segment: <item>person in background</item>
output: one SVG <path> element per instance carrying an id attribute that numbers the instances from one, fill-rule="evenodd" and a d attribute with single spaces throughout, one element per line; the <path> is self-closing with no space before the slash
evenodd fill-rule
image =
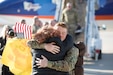
<path id="1" fill-rule="evenodd" d="M 61 16 L 61 21 L 66 23 L 68 26 L 68 31 L 70 35 L 71 33 L 72 38 L 73 36 L 74 41 L 74 43 L 76 38 L 75 33 L 76 28 L 77 30 L 78 24 L 77 26 L 78 20 L 77 13 L 75 9 L 74 7 L 73 9 L 72 3 L 68 2 L 66 5 L 66 6 L 63 10 Z"/>
<path id="2" fill-rule="evenodd" d="M 49 24 L 49 22 L 45 22 L 45 24 L 43 25 L 48 26 Z"/>
<path id="3" fill-rule="evenodd" d="M 38 20 L 40 19 L 36 16 L 34 16 L 34 22 L 32 26 L 32 34 L 36 33 L 39 28 L 43 26 L 43 22 L 42 24 L 41 20 Z"/>
<path id="4" fill-rule="evenodd" d="M 0 55 L 2 55 L 3 50 L 6 43 L 7 36 L 7 32 L 11 29 L 11 27 L 7 25 L 4 25 L 1 33 L 0 40 Z"/>
<path id="5" fill-rule="evenodd" d="M 53 19 L 52 21 L 51 19 L 50 25 L 53 26 L 58 22 L 57 20 Z"/>
<path id="6" fill-rule="evenodd" d="M 26 20 L 24 19 L 22 19 L 21 22 L 21 24 L 26 24 Z"/>
<path id="7" fill-rule="evenodd" d="M 80 42 L 82 41 L 78 42 L 75 44 L 75 48 L 76 46 L 79 50 L 79 53 L 77 63 L 75 64 L 75 68 L 72 70 L 74 71 L 73 75 L 84 75 L 84 70 L 83 65 L 84 59 L 83 58 L 86 51 L 86 48 L 84 42 Z"/>
<path id="8" fill-rule="evenodd" d="M 85 22 L 86 12 L 87 0 L 63 0 L 62 3 L 62 8 L 63 10 L 66 6 L 68 2 L 72 3 L 73 8 L 76 10 L 76 13 L 78 17 L 77 16 L 78 22 L 83 29 L 85 29 L 85 25 L 86 23 Z M 82 33 L 79 33 L 81 34 L 76 37 L 76 42 L 80 41 L 84 41 L 84 30 Z M 95 2 L 96 5 L 98 0 L 96 0 L 96 4 Z M 97 5 L 94 6 L 99 7 Z"/>
<path id="9" fill-rule="evenodd" d="M 64 58 L 64 60 L 54 61 L 49 61 L 46 59 L 47 58 L 43 56 L 43 59 L 37 58 L 37 62 L 36 60 L 37 66 L 45 68 L 46 67 L 54 69 L 59 71 L 68 72 L 71 74 L 72 74 L 72 70 L 74 69 L 75 64 L 76 64 L 79 52 L 77 48 L 73 46 L 73 47 L 69 49 L 70 48 L 67 48 L 68 44 L 70 44 L 70 40 L 69 39 L 70 35 L 68 34 L 67 33 L 67 28 L 65 23 L 59 22 L 61 23 L 57 23 L 54 27 L 56 30 L 60 31 L 60 35 L 63 42 L 65 46 L 65 49 L 68 49 L 70 50 L 67 52 Z M 51 43 L 45 44 L 47 43 L 41 44 L 39 44 L 34 41 L 33 41 L 29 44 L 31 48 L 43 48 L 48 51 L 54 54 L 59 53 L 58 46 L 55 45 Z"/>
<path id="10" fill-rule="evenodd" d="M 3 29 L 1 34 L 2 34 L 0 38 L 0 46 L 1 44 L 0 51 L 0 55 L 2 56 L 3 51 L 6 44 L 7 39 L 9 38 L 13 38 L 15 35 L 14 31 L 13 30 L 10 26 L 6 25 L 3 27 Z M 2 68 L 2 70 L 1 75 L 13 75 L 15 74 L 11 73 L 8 66 L 3 65 Z"/>
<path id="11" fill-rule="evenodd" d="M 76 8 L 76 0 L 63 0 L 62 3 L 62 10 L 65 8 L 67 3 L 72 3 L 73 8 Z"/>

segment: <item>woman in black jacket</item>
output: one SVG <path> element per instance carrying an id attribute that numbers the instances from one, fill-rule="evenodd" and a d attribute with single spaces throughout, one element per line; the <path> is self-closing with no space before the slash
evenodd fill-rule
<path id="1" fill-rule="evenodd" d="M 32 50 L 33 56 L 33 75 L 69 75 L 69 73 L 68 72 L 58 71 L 53 69 L 47 68 L 39 68 L 37 67 L 35 62 L 37 57 L 41 58 L 41 55 L 45 56 L 48 60 L 53 61 L 63 60 L 65 56 L 65 55 L 69 49 L 67 49 L 70 48 L 73 46 L 73 42 L 68 45 L 68 47 L 69 48 L 65 47 L 64 48 L 66 41 L 64 44 L 62 40 L 61 42 L 60 35 L 59 31 L 56 30 L 52 28 L 47 28 L 49 27 L 45 28 L 43 30 L 43 28 L 39 30 L 38 31 L 34 36 L 34 38 L 37 42 L 41 44 L 42 43 L 48 43 L 55 42 L 56 45 L 60 47 L 60 52 L 56 54 L 53 54 L 43 49 L 34 49 Z M 31 41 L 29 41 L 28 44 L 31 45 L 31 42 L 30 44 Z M 72 37 L 68 37 L 69 39 Z M 71 41 L 70 39 L 69 41 Z"/>

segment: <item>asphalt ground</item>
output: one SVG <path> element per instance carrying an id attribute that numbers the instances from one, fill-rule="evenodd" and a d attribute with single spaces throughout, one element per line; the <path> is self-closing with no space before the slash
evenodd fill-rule
<path id="1" fill-rule="evenodd" d="M 106 30 L 102 30 L 102 29 L 98 32 L 100 32 L 100 36 L 102 40 L 102 59 L 97 61 L 91 59 L 87 60 L 84 61 L 84 75 L 113 75 L 113 25 L 107 25 L 107 29 Z"/>

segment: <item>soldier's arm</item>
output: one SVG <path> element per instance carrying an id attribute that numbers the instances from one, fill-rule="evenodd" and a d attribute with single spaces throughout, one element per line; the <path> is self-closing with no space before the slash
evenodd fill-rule
<path id="1" fill-rule="evenodd" d="M 64 60 L 58 61 L 48 61 L 48 63 L 47 67 L 50 68 L 55 69 L 61 71 L 68 72 L 72 70 L 73 69 L 74 69 L 75 64 L 76 64 L 79 53 L 79 50 L 77 48 L 73 47 L 72 49 L 68 51 L 67 55 L 66 55 Z"/>
<path id="2" fill-rule="evenodd" d="M 44 49 L 44 42 L 43 44 L 39 44 L 36 40 L 32 39 L 33 40 L 29 40 L 27 43 L 27 45 L 31 48 L 37 48 Z"/>
<path id="3" fill-rule="evenodd" d="M 29 40 L 27 43 L 27 45 L 31 48 L 35 49 L 36 48 L 41 49 L 45 49 L 45 50 L 54 54 L 61 52 L 60 51 L 60 47 L 56 45 L 54 45 L 55 43 L 54 42 L 50 43 L 43 43 L 39 44 L 36 40 L 32 39 L 33 40 Z"/>

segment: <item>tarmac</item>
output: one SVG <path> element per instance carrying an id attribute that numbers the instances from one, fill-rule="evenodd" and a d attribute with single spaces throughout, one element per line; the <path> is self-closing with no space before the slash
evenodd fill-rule
<path id="1" fill-rule="evenodd" d="M 102 40 L 102 59 L 97 61 L 91 59 L 87 60 L 84 61 L 84 75 L 113 75 L 113 25 L 109 25 L 109 27 L 107 24 L 107 29 L 105 30 L 100 30 L 100 36 Z"/>

